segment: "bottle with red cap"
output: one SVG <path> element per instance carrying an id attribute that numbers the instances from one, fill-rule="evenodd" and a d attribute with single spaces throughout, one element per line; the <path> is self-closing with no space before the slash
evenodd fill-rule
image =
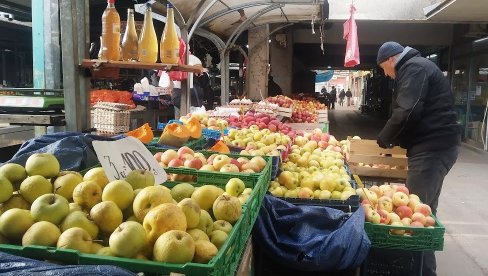
<path id="1" fill-rule="evenodd" d="M 120 58 L 120 17 L 115 7 L 115 0 L 107 0 L 107 6 L 102 16 L 102 38 L 101 45 L 102 49 L 101 54 L 101 59 L 105 59 L 111 61 L 118 61 Z"/>

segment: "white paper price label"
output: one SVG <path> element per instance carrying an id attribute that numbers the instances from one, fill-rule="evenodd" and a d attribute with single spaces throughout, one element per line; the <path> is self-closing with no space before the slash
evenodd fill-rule
<path id="1" fill-rule="evenodd" d="M 163 168 L 158 164 L 152 154 L 147 149 L 141 141 L 133 137 L 127 137 L 116 141 L 93 141 L 93 145 L 99 160 L 107 175 L 107 176 L 111 181 L 125 178 L 132 170 L 139 169 L 143 169 L 153 172 L 155 179 L 155 185 L 163 183 L 167 180 L 167 175 Z"/>

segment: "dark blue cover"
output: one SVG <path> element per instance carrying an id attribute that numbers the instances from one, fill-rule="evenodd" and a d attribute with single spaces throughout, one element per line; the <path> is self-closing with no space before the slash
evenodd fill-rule
<path id="1" fill-rule="evenodd" d="M 22 257 L 0 252 L 0 275 L 9 276 L 34 276 L 32 275 L 41 276 L 68 276 L 89 275 L 98 276 L 96 275 L 105 276 L 111 275 L 118 276 L 135 276 L 136 274 L 115 266 L 105 265 L 58 265 Z"/>
<path id="2" fill-rule="evenodd" d="M 273 196 L 268 193 L 265 197 L 253 230 L 253 237 L 265 254 L 282 265 L 295 269 L 305 271 L 336 271 L 359 267 L 368 255 L 371 244 L 364 230 L 364 212 L 362 207 L 350 215 L 338 210 L 320 206 L 296 206 Z"/>
<path id="3" fill-rule="evenodd" d="M 31 139 L 23 143 L 18 152 L 6 163 L 16 163 L 24 166 L 26 161 L 29 156 L 35 153 L 51 153 L 55 155 L 59 161 L 61 166 L 61 170 L 70 170 L 79 171 L 93 166 L 99 163 L 95 152 L 92 145 L 92 141 L 99 140 L 108 141 L 115 140 L 125 137 L 121 135 L 112 137 L 106 137 L 76 132 L 59 132 L 61 133 L 50 134 Z"/>

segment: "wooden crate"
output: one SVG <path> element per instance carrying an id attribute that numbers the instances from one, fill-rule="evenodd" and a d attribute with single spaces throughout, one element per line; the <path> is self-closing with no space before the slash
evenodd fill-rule
<path id="1" fill-rule="evenodd" d="M 289 118 L 291 117 L 293 112 L 293 108 L 290 108 L 278 107 L 275 112 L 276 112 L 276 115 Z"/>
<path id="2" fill-rule="evenodd" d="M 350 139 L 350 150 L 348 162 L 352 173 L 361 176 L 396 179 L 406 179 L 407 175 L 407 166 L 408 164 L 406 154 L 406 150 L 399 147 L 395 147 L 391 149 L 383 149 L 378 146 L 375 140 L 362 140 Z M 396 167 L 396 169 L 382 168 L 383 167 L 376 168 L 360 166 L 358 163 L 387 165 L 391 167 Z"/>
<path id="3" fill-rule="evenodd" d="M 325 123 L 287 123 L 294 131 L 298 131 L 309 132 L 313 131 L 313 130 L 318 128 L 322 130 L 326 125 Z"/>

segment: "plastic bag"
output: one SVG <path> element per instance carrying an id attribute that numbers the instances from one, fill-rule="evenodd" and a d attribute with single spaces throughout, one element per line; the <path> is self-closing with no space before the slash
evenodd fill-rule
<path id="1" fill-rule="evenodd" d="M 177 71 L 171 71 L 167 74 L 169 74 L 171 80 L 174 81 L 180 81 L 188 78 L 188 74 L 187 72 Z M 179 53 L 180 59 L 179 63 L 182 64 L 186 64 L 186 60 L 185 56 L 186 52 L 186 45 L 183 39 L 181 38 L 179 38 Z"/>
<path id="2" fill-rule="evenodd" d="M 351 4 L 350 13 L 350 18 L 343 24 L 344 30 L 343 39 L 347 40 L 346 52 L 345 56 L 344 67 L 353 67 L 360 64 L 360 57 L 358 40 L 357 27 L 354 17 L 354 12 L 356 11 L 355 7 Z"/>
<path id="3" fill-rule="evenodd" d="M 265 197 L 253 230 L 253 236 L 264 253 L 277 262 L 284 266 L 303 271 L 333 271 L 344 270 L 360 266 L 367 256 L 371 244 L 363 228 L 364 220 L 364 210 L 360 208 L 349 216 L 342 211 L 326 207 L 316 206 L 297 206 L 272 196 L 268 193 Z"/>
<path id="4" fill-rule="evenodd" d="M 191 106 L 190 109 L 190 113 L 193 114 L 206 114 L 206 110 L 204 106 L 199 107 Z"/>

